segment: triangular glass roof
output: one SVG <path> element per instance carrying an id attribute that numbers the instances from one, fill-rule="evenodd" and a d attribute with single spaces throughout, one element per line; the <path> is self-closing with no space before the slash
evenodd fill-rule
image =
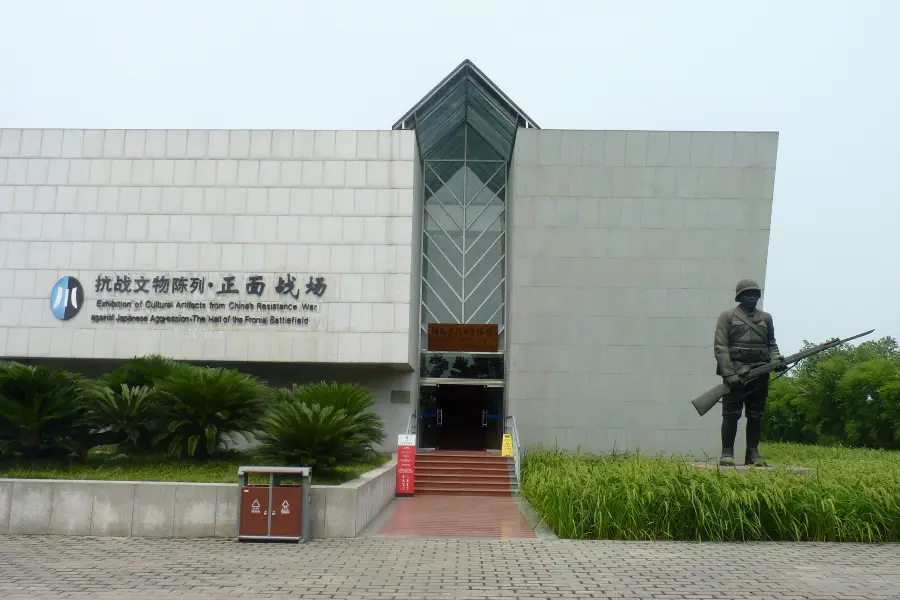
<path id="1" fill-rule="evenodd" d="M 420 159 L 438 158 L 445 159 L 454 158 L 466 148 L 470 157 L 474 154 L 482 156 L 484 160 L 500 160 L 507 161 L 511 158 L 517 128 L 538 128 L 537 124 L 533 121 L 467 58 L 399 120 L 393 125 L 392 129 L 412 129 L 416 130 Z"/>

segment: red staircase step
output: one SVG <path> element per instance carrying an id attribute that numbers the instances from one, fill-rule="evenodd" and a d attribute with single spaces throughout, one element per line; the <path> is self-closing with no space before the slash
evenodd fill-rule
<path id="1" fill-rule="evenodd" d="M 493 489 L 486 486 L 455 486 L 451 487 L 447 486 L 443 487 L 420 487 L 417 485 L 415 492 L 416 495 L 449 495 L 472 496 L 512 496 L 512 491 L 509 487 Z"/>
<path id="2" fill-rule="evenodd" d="M 465 473 L 459 474 L 442 474 L 418 473 L 416 476 L 416 485 L 429 484 L 434 483 L 438 484 L 447 483 L 468 483 L 481 485 L 484 484 L 496 484 L 509 486 L 510 480 L 509 475 L 497 475 L 469 474 Z"/>
<path id="3" fill-rule="evenodd" d="M 504 464 L 511 462 L 510 458 L 497 455 L 489 455 L 457 454 L 430 452 L 416 453 L 416 460 L 426 462 L 454 462 Z"/>
<path id="4" fill-rule="evenodd" d="M 417 459 L 415 464 L 424 466 L 437 468 L 448 467 L 464 466 L 472 468 L 488 468 L 492 469 L 513 468 L 514 463 L 488 461 L 466 460 L 461 459 L 453 461 L 445 460 L 421 460 Z"/>
<path id="5" fill-rule="evenodd" d="M 507 476 L 515 472 L 507 467 L 499 467 L 495 468 L 489 467 L 471 467 L 450 465 L 446 466 L 437 466 L 416 464 L 416 474 L 423 474 L 448 475 L 464 474 L 502 476 Z"/>
<path id="6" fill-rule="evenodd" d="M 511 458 L 501 456 L 496 452 L 435 451 L 417 452 L 416 459 L 416 484 L 415 493 L 423 495 L 450 495 L 511 496 L 514 489 L 518 487 L 515 480 L 514 463 Z"/>

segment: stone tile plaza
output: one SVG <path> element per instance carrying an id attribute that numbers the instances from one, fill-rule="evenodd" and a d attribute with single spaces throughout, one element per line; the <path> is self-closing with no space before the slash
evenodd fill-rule
<path id="1" fill-rule="evenodd" d="M 43 537 L 20 538 L 0 536 L 0 597 L 11 600 L 123 598 L 147 600 L 250 598 L 287 598 L 353 600 L 401 600 L 590 599 L 651 600 L 655 598 L 721 600 L 895 600 L 900 586 L 900 547 L 834 544 L 720 544 L 451 539 L 374 537 L 354 540 L 326 540 L 307 545 L 239 545 L 229 541 Z M 768 558 L 750 571 L 735 568 L 754 560 L 763 546 Z"/>

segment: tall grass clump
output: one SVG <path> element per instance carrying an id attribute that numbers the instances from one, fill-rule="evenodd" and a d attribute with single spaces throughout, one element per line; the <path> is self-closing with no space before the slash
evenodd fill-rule
<path id="1" fill-rule="evenodd" d="M 782 445 L 766 456 L 807 456 L 805 462 L 813 469 L 805 475 L 785 469 L 738 471 L 699 468 L 690 462 L 660 457 L 572 454 L 549 450 L 531 450 L 524 458 L 522 493 L 559 537 L 578 539 L 732 541 L 805 541 L 900 542 L 900 452 L 869 453 L 867 461 L 843 457 L 837 449 L 817 453 Z"/>

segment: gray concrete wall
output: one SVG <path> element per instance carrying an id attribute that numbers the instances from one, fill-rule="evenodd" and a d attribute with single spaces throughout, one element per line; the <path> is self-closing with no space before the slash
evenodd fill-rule
<path id="1" fill-rule="evenodd" d="M 388 363 L 408 365 L 411 312 L 418 312 L 410 291 L 419 284 L 411 280 L 415 135 L 413 131 L 128 130 L 1 129 L 0 134 L 0 357 L 128 358 L 136 354 L 159 353 L 175 358 L 330 363 Z M 224 299 L 245 302 L 316 302 L 316 311 L 224 310 L 163 308 L 101 309 L 96 301 L 207 301 Z M 242 325 L 206 323 L 158 323 L 94 322 L 91 317 L 117 314 L 165 316 L 309 316 L 309 324 Z M 148 293 L 94 289 L 98 275 L 117 279 L 196 278 L 204 282 L 201 292 L 160 292 L 147 283 Z M 78 278 L 87 296 L 79 313 L 65 322 L 50 313 L 51 289 L 62 275 Z M 276 291 L 279 277 L 294 276 L 301 295 L 297 300 Z M 304 292 L 310 276 L 323 276 L 328 287 L 320 298 Z M 252 275 L 262 275 L 266 288 L 261 298 L 244 291 Z M 216 296 L 228 276 L 234 276 L 239 295 Z"/>
<path id="2" fill-rule="evenodd" d="M 239 493 L 235 474 L 235 484 L 0 479 L 0 534 L 43 534 L 128 537 L 236 537 Z M 396 459 L 383 466 L 341 486 L 311 486 L 312 537 L 319 538 L 354 537 L 394 498 Z"/>
<path id="3" fill-rule="evenodd" d="M 775 133 L 519 130 L 513 165 L 509 347 L 509 404 L 524 443 L 594 451 L 617 449 L 717 454 L 719 450 L 719 412 L 715 410 L 700 419 L 689 400 L 717 383 L 712 343 L 716 315 L 732 305 L 734 284 L 745 276 L 765 281 L 778 137 Z"/>

